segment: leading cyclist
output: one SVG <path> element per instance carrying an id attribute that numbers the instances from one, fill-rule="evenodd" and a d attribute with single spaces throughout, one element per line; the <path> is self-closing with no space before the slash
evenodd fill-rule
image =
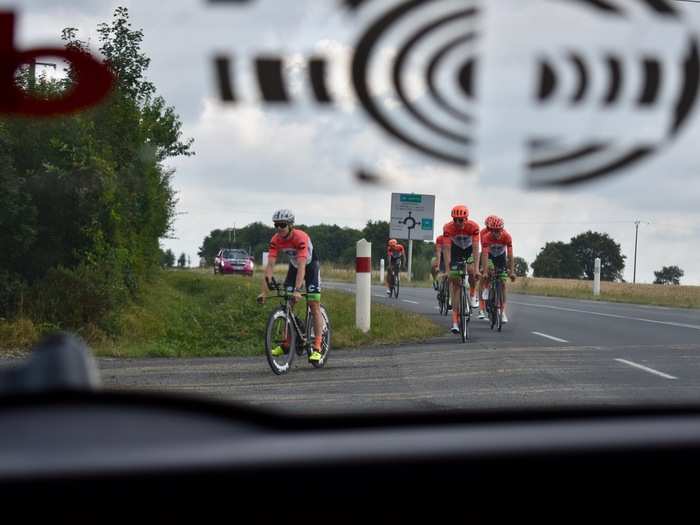
<path id="1" fill-rule="evenodd" d="M 468 301 L 473 308 L 478 308 L 478 299 L 474 297 L 476 284 L 480 276 L 479 269 L 475 263 L 479 261 L 479 240 L 480 228 L 476 222 L 468 219 L 469 212 L 467 207 L 463 205 L 457 205 L 451 210 L 452 221 L 444 225 L 443 232 L 443 253 L 445 260 L 445 268 L 450 270 L 450 278 L 452 305 L 452 317 L 453 325 L 451 329 L 452 333 L 459 333 L 459 282 L 459 267 L 457 263 L 461 260 L 466 261 L 470 289 Z"/>
<path id="2" fill-rule="evenodd" d="M 481 237 L 482 251 L 481 267 L 485 270 L 482 288 L 486 292 L 482 295 L 481 304 L 481 311 L 479 316 L 480 320 L 485 309 L 483 295 L 487 295 L 491 278 L 496 278 L 508 268 L 508 274 L 512 282 L 515 280 L 513 248 L 511 235 L 504 228 L 504 219 L 491 214 L 486 220 L 487 233 Z M 503 289 L 502 322 L 507 324 L 508 320 L 506 313 L 506 288 L 504 283 Z"/>
<path id="3" fill-rule="evenodd" d="M 262 285 L 262 291 L 258 298 L 259 302 L 264 303 L 268 292 L 267 280 L 271 279 L 276 261 L 280 251 L 284 252 L 289 258 L 288 272 L 284 284 L 285 288 L 289 291 L 293 291 L 293 305 L 301 299 L 301 285 L 305 284 L 308 301 L 313 319 L 314 333 L 312 352 L 309 357 L 310 361 L 320 361 L 322 357 L 321 349 L 323 328 L 320 307 L 321 290 L 320 281 L 320 261 L 309 236 L 301 230 L 294 228 L 295 217 L 292 211 L 284 208 L 273 213 L 273 221 L 276 232 L 272 238 L 269 247 L 268 263 L 265 272 L 265 279 Z M 279 356 L 289 351 L 289 339 L 271 351 L 273 356 Z"/>

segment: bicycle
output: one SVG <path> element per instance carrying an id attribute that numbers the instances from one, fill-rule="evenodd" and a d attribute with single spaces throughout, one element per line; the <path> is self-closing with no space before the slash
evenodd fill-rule
<path id="1" fill-rule="evenodd" d="M 447 315 L 450 308 L 450 294 L 449 281 L 448 277 L 445 275 L 441 277 L 438 285 L 437 300 L 438 300 L 439 310 L 441 315 Z"/>
<path id="2" fill-rule="evenodd" d="M 397 299 L 399 295 L 400 283 L 400 273 L 397 269 L 396 265 L 390 264 L 388 279 L 389 279 L 390 291 L 390 298 L 392 295 Z"/>
<path id="3" fill-rule="evenodd" d="M 504 284 L 508 278 L 508 273 L 503 270 L 493 271 L 491 273 L 491 275 L 488 297 L 486 303 L 486 309 L 489 317 L 490 325 L 492 330 L 496 327 L 500 333 L 502 330 L 502 318 L 503 308 Z"/>
<path id="4" fill-rule="evenodd" d="M 274 373 L 280 375 L 287 373 L 291 368 L 295 356 L 311 355 L 314 336 L 314 330 L 311 312 L 306 293 L 301 294 L 306 300 L 306 319 L 301 319 L 293 313 L 292 306 L 293 292 L 286 289 L 272 278 L 272 281 L 266 280 L 269 290 L 274 291 L 281 300 L 281 305 L 271 312 L 267 323 L 265 335 L 265 351 L 268 363 Z M 319 305 L 323 321 L 323 329 L 321 349 L 322 357 L 318 362 L 310 361 L 315 368 L 321 368 L 326 364 L 331 345 L 331 325 L 325 306 Z M 272 350 L 279 346 L 285 351 L 280 355 L 274 356 Z"/>
<path id="5" fill-rule="evenodd" d="M 462 342 L 464 343 L 470 340 L 469 324 L 471 316 L 471 306 L 468 299 L 467 287 L 468 283 L 466 279 L 467 273 L 467 260 L 459 260 L 457 263 L 459 275 L 459 285 L 460 289 L 459 304 L 460 309 L 459 318 L 459 331 Z"/>

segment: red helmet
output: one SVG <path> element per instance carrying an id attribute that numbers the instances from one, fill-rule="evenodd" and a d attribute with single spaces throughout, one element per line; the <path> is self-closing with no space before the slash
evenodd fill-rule
<path id="1" fill-rule="evenodd" d="M 451 214 L 452 218 L 460 218 L 467 219 L 469 214 L 468 208 L 466 206 L 462 205 L 457 205 L 452 208 Z"/>
<path id="2" fill-rule="evenodd" d="M 389 244 L 390 247 L 394 247 L 398 244 L 397 243 L 396 239 L 390 239 L 388 244 Z"/>
<path id="3" fill-rule="evenodd" d="M 500 230 L 504 228 L 504 223 L 503 219 L 494 215 L 492 215 L 486 218 L 486 224 L 487 228 L 494 230 Z"/>

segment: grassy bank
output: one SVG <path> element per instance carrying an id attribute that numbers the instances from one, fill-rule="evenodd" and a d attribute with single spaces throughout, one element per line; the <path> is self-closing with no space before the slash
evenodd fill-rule
<path id="1" fill-rule="evenodd" d="M 156 357 L 249 356 L 262 355 L 264 329 L 270 311 L 277 306 L 278 300 L 272 297 L 265 306 L 258 305 L 255 300 L 260 288 L 259 276 L 253 279 L 240 276 L 218 276 L 186 271 L 170 271 L 144 291 L 142 302 L 123 311 L 116 319 L 121 336 L 115 341 L 104 342 L 95 347 L 97 355 L 120 357 Z M 331 317 L 334 348 L 349 348 L 372 344 L 386 344 L 423 340 L 441 333 L 441 329 L 426 319 L 416 315 L 375 305 L 372 314 L 372 328 L 367 335 L 354 328 L 355 305 L 353 296 L 333 291 L 324 291 L 322 300 Z"/>

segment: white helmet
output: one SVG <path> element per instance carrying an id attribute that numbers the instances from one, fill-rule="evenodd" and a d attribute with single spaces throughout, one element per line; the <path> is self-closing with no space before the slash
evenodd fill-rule
<path id="1" fill-rule="evenodd" d="M 294 223 L 295 219 L 294 213 L 288 209 L 280 209 L 274 213 L 272 218 L 273 222 L 286 222 L 292 224 Z"/>

